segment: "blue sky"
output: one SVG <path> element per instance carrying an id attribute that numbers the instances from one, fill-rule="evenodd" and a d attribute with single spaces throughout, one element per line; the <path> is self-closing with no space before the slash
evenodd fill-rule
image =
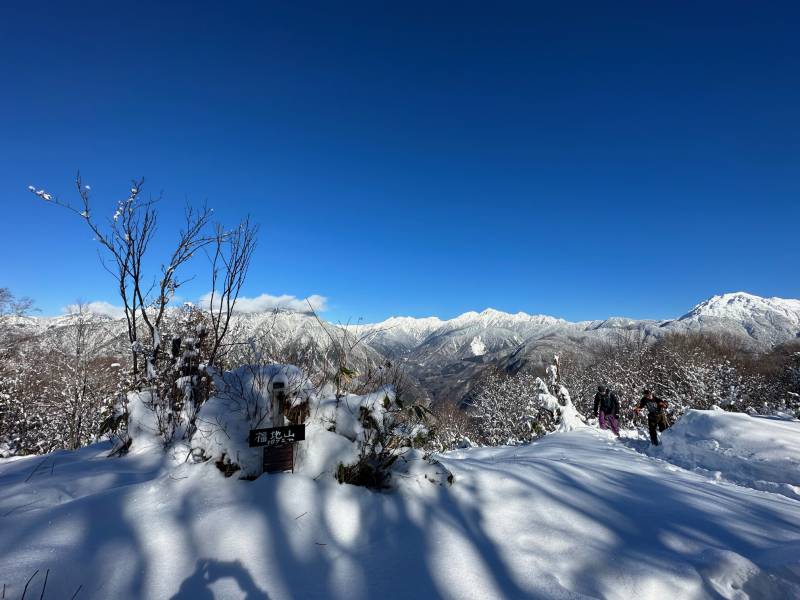
<path id="1" fill-rule="evenodd" d="M 706 2 L 702 3 L 474 3 L 361 3 L 163 3 L 55 5 L 6 2 L 0 31 L 0 201 L 0 285 L 34 298 L 46 315 L 77 299 L 116 302 L 113 283 L 98 262 L 96 245 L 75 216 L 38 201 L 25 190 L 31 184 L 73 200 L 72 181 L 78 168 L 93 188 L 96 210 L 111 213 L 134 177 L 146 177 L 145 191 L 161 195 L 163 251 L 185 202 L 209 203 L 223 222 L 234 223 L 248 212 L 261 226 L 260 243 L 245 295 L 326 296 L 328 318 L 375 321 L 394 314 L 447 317 L 487 307 L 581 319 L 609 316 L 662 317 L 678 315 L 712 294 L 742 290 L 766 296 L 800 297 L 798 237 L 800 177 L 800 9 L 798 3 Z M 195 300 L 209 288 L 201 260 L 194 280 L 179 293 Z"/>

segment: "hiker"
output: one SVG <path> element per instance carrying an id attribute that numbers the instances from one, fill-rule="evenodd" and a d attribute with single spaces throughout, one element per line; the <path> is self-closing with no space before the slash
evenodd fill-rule
<path id="1" fill-rule="evenodd" d="M 613 433 L 618 437 L 620 436 L 619 429 L 619 416 L 620 404 L 616 395 L 606 386 L 600 385 L 594 399 L 594 415 L 598 420 L 599 428 L 606 429 L 607 422 Z"/>
<path id="2" fill-rule="evenodd" d="M 648 421 L 648 428 L 652 445 L 659 445 L 658 435 L 658 431 L 662 432 L 669 427 L 666 413 L 666 409 L 668 405 L 667 401 L 661 399 L 655 396 L 652 390 L 646 389 L 643 392 L 643 396 L 638 405 L 634 410 L 637 414 L 643 409 L 647 409 Z"/>

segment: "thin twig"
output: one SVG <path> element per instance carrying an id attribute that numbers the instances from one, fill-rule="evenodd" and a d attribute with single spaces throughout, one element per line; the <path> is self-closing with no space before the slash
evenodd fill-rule
<path id="1" fill-rule="evenodd" d="M 42 589 L 39 600 L 43 600 L 46 588 L 49 575 L 49 567 L 46 572 L 44 583 Z"/>
<path id="2" fill-rule="evenodd" d="M 28 476 L 25 481 L 25 483 L 27 483 L 33 475 L 39 468 L 47 459 L 47 456 L 37 463 L 37 464 Z"/>
<path id="3" fill-rule="evenodd" d="M 74 600 L 75 599 L 82 588 L 82 584 L 78 586 L 78 587 L 73 595 L 70 600 Z"/>
<path id="4" fill-rule="evenodd" d="M 28 587 L 31 582 L 36 575 L 38 574 L 39 570 L 37 569 L 30 578 L 29 578 L 24 587 L 23 593 L 20 600 L 24 600 Z"/>

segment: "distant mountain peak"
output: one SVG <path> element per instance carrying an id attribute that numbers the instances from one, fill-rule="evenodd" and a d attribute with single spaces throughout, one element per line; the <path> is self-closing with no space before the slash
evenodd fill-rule
<path id="1" fill-rule="evenodd" d="M 708 317 L 735 320 L 733 321 L 757 320 L 768 316 L 787 320 L 788 322 L 800 325 L 800 300 L 780 298 L 776 297 L 766 298 L 742 291 L 713 296 L 697 305 L 689 312 L 681 317 L 681 321 Z"/>

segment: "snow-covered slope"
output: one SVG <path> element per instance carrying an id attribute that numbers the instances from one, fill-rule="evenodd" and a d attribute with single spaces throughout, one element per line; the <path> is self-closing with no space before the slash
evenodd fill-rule
<path id="1" fill-rule="evenodd" d="M 566 321 L 549 316 L 521 313 L 511 314 L 493 309 L 487 309 L 479 313 L 471 311 L 449 320 L 444 320 L 434 317 L 416 319 L 412 317 L 393 317 L 380 323 L 358 326 L 353 329 L 363 334 L 370 334 L 370 344 L 387 352 L 400 356 L 413 353 L 417 362 L 421 361 L 426 354 L 434 353 L 462 358 L 476 355 L 472 348 L 474 340 L 479 336 L 484 346 L 484 353 L 501 351 L 515 346 L 528 337 L 555 327 L 574 327 Z"/>
<path id="2" fill-rule="evenodd" d="M 376 493 L 303 474 L 265 475 L 253 482 L 224 478 L 211 463 L 191 465 L 152 453 L 106 460 L 103 445 L 40 457 L 0 460 L 0 584 L 6 584 L 6 597 L 17 599 L 33 574 L 27 597 L 38 597 L 48 568 L 47 598 L 71 597 L 80 586 L 79 599 L 289 599 L 443 598 L 448 599 L 594 598 L 651 600 L 716 598 L 751 599 L 800 598 L 800 501 L 726 482 L 712 473 L 690 471 L 634 450 L 639 439 L 617 440 L 589 428 L 570 433 L 553 434 L 530 446 L 458 451 L 442 456 L 442 463 L 456 475 L 450 488 L 410 476 L 396 493 Z M 746 417 L 737 425 L 745 438 L 760 437 L 764 420 Z M 800 436 L 800 422 L 785 422 Z M 679 423 L 669 435 L 680 434 Z"/>
<path id="3" fill-rule="evenodd" d="M 415 348 L 425 341 L 432 333 L 440 329 L 444 322 L 436 317 L 421 318 L 405 317 L 392 317 L 384 321 L 376 324 L 362 325 L 351 327 L 356 334 L 365 338 L 371 346 L 379 350 L 389 357 L 397 357 L 402 356 Z"/>
<path id="4" fill-rule="evenodd" d="M 791 339 L 800 337 L 800 300 L 773 298 L 765 298 L 741 292 L 715 296 L 699 304 L 688 313 L 670 324 L 674 329 L 717 329 L 749 338 L 762 345 L 771 345 Z"/>
<path id="5" fill-rule="evenodd" d="M 800 327 L 800 300 L 776 298 L 765 298 L 742 292 L 714 296 L 699 304 L 691 311 L 682 317 L 681 320 L 696 319 L 706 317 L 724 318 L 743 322 L 752 321 L 773 322 L 777 320 L 794 327 Z"/>
<path id="6" fill-rule="evenodd" d="M 689 410 L 676 425 L 663 434 L 661 447 L 647 449 L 654 455 L 689 469 L 695 469 L 715 477 L 757 489 L 778 493 L 800 501 L 800 428 L 796 421 L 772 417 L 750 416 L 746 414 L 715 411 Z"/>

